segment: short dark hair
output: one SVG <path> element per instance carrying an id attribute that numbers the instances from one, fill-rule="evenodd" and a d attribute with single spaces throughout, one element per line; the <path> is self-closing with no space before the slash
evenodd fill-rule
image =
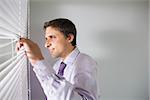
<path id="1" fill-rule="evenodd" d="M 69 34 L 73 34 L 74 36 L 74 38 L 72 42 L 71 42 L 74 47 L 76 44 L 76 35 L 77 33 L 76 28 L 73 22 L 68 19 L 64 18 L 58 18 L 53 20 L 52 20 L 44 23 L 44 28 L 43 26 L 44 32 L 48 26 L 49 27 L 55 28 L 59 31 L 63 33 L 65 37 L 68 37 Z"/>

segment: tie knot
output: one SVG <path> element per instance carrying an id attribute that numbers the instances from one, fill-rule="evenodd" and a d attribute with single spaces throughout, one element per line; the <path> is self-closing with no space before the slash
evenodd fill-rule
<path id="1" fill-rule="evenodd" d="M 67 65 L 63 62 L 61 62 L 60 65 L 65 66 Z"/>
<path id="2" fill-rule="evenodd" d="M 66 67 L 66 65 L 63 61 L 62 63 L 61 61 L 58 73 L 59 75 L 63 76 L 65 67 Z"/>

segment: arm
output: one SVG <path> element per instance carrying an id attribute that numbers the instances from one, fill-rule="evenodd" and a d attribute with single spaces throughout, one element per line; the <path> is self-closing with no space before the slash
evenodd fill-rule
<path id="1" fill-rule="evenodd" d="M 33 69 L 36 74 L 37 77 L 40 82 L 42 87 L 44 91 L 44 92 L 48 98 L 55 98 L 56 100 L 60 99 L 58 100 L 96 100 L 96 99 L 93 95 L 90 88 L 89 87 L 96 84 L 93 84 L 94 82 L 90 84 L 88 84 L 89 82 L 87 81 L 94 81 L 89 78 L 90 77 L 85 76 L 85 74 L 81 74 L 77 75 L 75 79 L 76 79 L 76 83 L 74 84 L 72 84 L 65 79 L 56 75 L 54 70 L 50 67 L 50 69 L 48 69 L 48 64 L 43 60 L 38 62 L 34 65 L 34 69 Z M 84 77 L 84 81 L 83 79 Z"/>
<path id="2" fill-rule="evenodd" d="M 51 66 L 48 67 L 48 63 L 47 65 L 45 61 L 44 62 L 44 57 L 43 57 L 41 52 L 40 49 L 37 44 L 32 41 L 28 39 L 24 39 L 24 38 L 18 42 L 16 47 L 17 51 L 23 46 L 25 49 L 26 54 L 30 62 L 34 67 L 33 69 L 36 74 L 37 77 L 40 82 L 42 87 L 43 87 L 44 91 L 48 98 L 50 98 L 52 97 L 58 100 L 57 98 L 59 98 L 59 100 L 91 100 L 95 100 L 93 96 L 92 96 L 90 92 L 86 91 L 87 87 L 83 88 L 81 87 L 85 85 L 83 84 L 88 84 L 88 81 L 87 83 L 83 83 L 82 86 L 81 86 L 77 84 L 81 82 L 80 81 L 75 83 L 75 85 L 72 84 L 64 79 L 57 76 Z M 84 77 L 86 80 L 86 75 L 80 75 L 80 74 L 76 76 L 77 81 L 78 80 L 82 80 L 83 81 Z M 91 79 L 87 77 L 87 81 Z M 88 85 L 87 85 L 85 86 L 90 86 Z"/>

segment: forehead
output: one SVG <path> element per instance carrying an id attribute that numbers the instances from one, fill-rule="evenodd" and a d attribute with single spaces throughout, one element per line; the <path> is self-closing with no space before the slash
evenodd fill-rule
<path id="1" fill-rule="evenodd" d="M 62 35 L 64 34 L 57 29 L 52 27 L 47 27 L 45 31 L 45 36 L 54 35 Z"/>

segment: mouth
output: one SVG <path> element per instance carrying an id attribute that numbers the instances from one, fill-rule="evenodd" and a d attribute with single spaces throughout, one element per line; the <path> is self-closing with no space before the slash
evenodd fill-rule
<path id="1" fill-rule="evenodd" d="M 54 50 L 54 48 L 50 48 L 52 49 L 49 49 L 50 54 L 52 54 Z"/>

